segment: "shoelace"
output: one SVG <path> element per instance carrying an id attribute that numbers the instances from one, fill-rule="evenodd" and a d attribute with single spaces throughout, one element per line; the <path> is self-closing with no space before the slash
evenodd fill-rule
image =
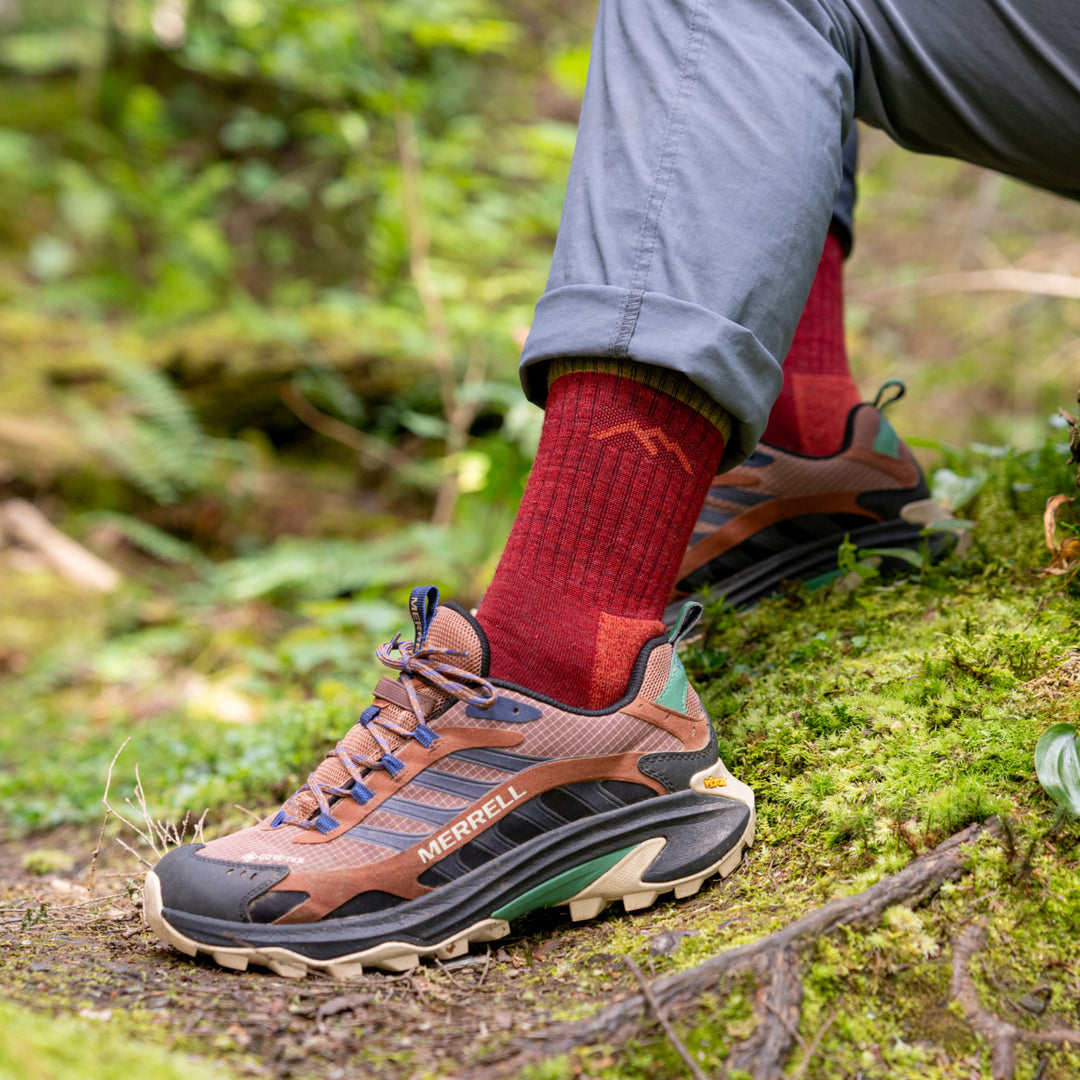
<path id="1" fill-rule="evenodd" d="M 351 778 L 352 784 L 344 788 L 320 781 L 315 770 L 279 811 L 271 823 L 271 829 L 286 825 L 327 833 L 340 826 L 330 809 L 330 798 L 350 796 L 362 806 L 375 796 L 364 782 L 366 772 L 382 769 L 395 778 L 406 766 L 393 751 L 384 733 L 391 733 L 405 739 L 414 739 L 427 748 L 440 737 L 425 721 L 423 706 L 412 681 L 416 678 L 468 704 L 483 708 L 492 706 L 497 698 L 494 686 L 480 676 L 446 662 L 445 657 L 468 657 L 468 652 L 427 646 L 418 648 L 396 634 L 392 640 L 379 646 L 375 654 L 381 663 L 400 672 L 399 681 L 405 688 L 417 724 L 411 731 L 388 717 L 383 717 L 379 706 L 371 705 L 364 710 L 358 721 L 374 739 L 383 753 L 378 757 L 351 751 L 340 741 L 326 758 L 338 758 Z M 306 791 L 317 801 L 318 816 L 301 817 L 289 812 L 289 807 Z"/>

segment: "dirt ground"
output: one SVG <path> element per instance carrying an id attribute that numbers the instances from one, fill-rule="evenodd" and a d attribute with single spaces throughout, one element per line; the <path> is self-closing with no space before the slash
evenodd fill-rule
<path id="1" fill-rule="evenodd" d="M 698 897 L 664 903 L 631 917 L 617 908 L 589 924 L 573 925 L 563 912 L 544 911 L 514 922 L 514 935 L 465 957 L 396 974 L 374 971 L 348 983 L 314 973 L 301 981 L 285 980 L 257 967 L 243 973 L 228 972 L 201 955 L 193 961 L 157 940 L 144 924 L 141 912 L 141 867 L 115 843 L 106 845 L 95 872 L 94 897 L 87 896 L 84 883 L 96 837 L 92 832 L 61 830 L 25 841 L 0 842 L 0 996 L 60 1016 L 80 1016 L 203 1057 L 225 1060 L 242 1075 L 338 1079 L 356 1075 L 360 1066 L 371 1076 L 455 1075 L 464 1067 L 489 1057 L 509 1035 L 523 1036 L 553 1020 L 553 1002 L 562 1017 L 575 1005 L 583 1012 L 623 998 L 637 988 L 620 955 L 605 951 L 605 942 L 617 934 L 622 952 L 628 935 L 656 942 L 658 954 L 680 944 L 679 928 L 724 906 L 730 881 L 710 883 Z M 23 866 L 42 850 L 80 850 L 87 854 L 63 872 L 31 874 Z"/>

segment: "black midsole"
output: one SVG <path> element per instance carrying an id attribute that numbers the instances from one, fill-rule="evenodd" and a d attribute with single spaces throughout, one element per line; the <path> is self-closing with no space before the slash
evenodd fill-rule
<path id="1" fill-rule="evenodd" d="M 298 924 L 245 924 L 163 908 L 163 917 L 170 925 L 198 943 L 219 947 L 284 947 L 313 960 L 327 960 L 366 950 L 391 940 L 421 947 L 433 946 L 483 919 L 535 887 L 590 860 L 655 837 L 666 837 L 669 841 L 654 864 L 669 882 L 699 872 L 716 863 L 739 842 L 749 823 L 751 812 L 746 804 L 721 796 L 684 791 L 581 819 L 534 838 L 424 896 L 384 910 L 363 915 Z"/>
<path id="2" fill-rule="evenodd" d="M 724 599 L 735 609 L 744 608 L 775 592 L 785 580 L 805 580 L 837 568 L 839 547 L 845 534 L 837 534 L 795 547 L 761 560 L 710 585 L 708 592 L 711 599 Z M 932 555 L 941 555 L 950 541 L 952 535 L 944 530 L 925 536 L 922 527 L 898 519 L 880 522 L 852 530 L 847 534 L 856 547 L 901 547 L 916 549 L 927 542 Z M 683 601 L 669 604 L 664 614 L 665 625 L 672 625 L 682 607 Z M 892 560 L 902 566 L 900 560 Z"/>

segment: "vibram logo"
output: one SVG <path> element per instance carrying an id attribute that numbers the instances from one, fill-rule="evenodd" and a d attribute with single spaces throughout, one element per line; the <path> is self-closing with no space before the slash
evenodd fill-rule
<path id="1" fill-rule="evenodd" d="M 675 455 L 688 475 L 693 475 L 693 467 L 685 451 L 665 433 L 661 427 L 644 428 L 635 420 L 609 427 L 600 432 L 593 433 L 590 437 L 594 439 L 603 440 L 627 434 L 636 438 L 650 455 L 656 457 L 661 446 Z"/>
<path id="2" fill-rule="evenodd" d="M 705 778 L 704 779 L 704 787 L 707 789 L 713 789 L 727 786 L 727 781 L 725 777 L 721 776 L 710 776 Z"/>

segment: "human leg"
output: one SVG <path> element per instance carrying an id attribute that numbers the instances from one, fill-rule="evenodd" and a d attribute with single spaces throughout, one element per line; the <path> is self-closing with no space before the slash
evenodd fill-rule
<path id="1" fill-rule="evenodd" d="M 762 441 L 797 454 L 819 457 L 835 453 L 843 446 L 849 411 L 862 401 L 850 369 L 844 338 L 843 263 L 852 246 L 858 130 L 853 126 L 843 146 L 843 179 L 833 210 L 825 246 L 804 308 L 784 363 L 782 390 L 773 405 Z"/>
<path id="2" fill-rule="evenodd" d="M 722 15 L 698 0 L 658 0 L 632 4 L 613 1 L 601 5 L 578 144 L 549 283 L 523 354 L 522 383 L 534 401 L 544 399 L 543 365 L 552 358 L 581 355 L 623 357 L 681 371 L 726 406 L 741 425 L 727 457 L 751 452 L 779 385 L 779 358 L 785 355 L 822 249 L 831 206 L 841 179 L 840 143 L 854 112 L 914 150 L 962 157 L 1073 197 L 1080 197 L 1080 21 L 1051 0 L 964 0 L 944 6 L 930 0 L 755 0 L 726 4 Z"/>
<path id="3" fill-rule="evenodd" d="M 1076 70 L 1079 66 L 1076 26 L 1064 27 L 1054 5 L 961 3 L 946 10 L 921 0 L 886 2 L 754 4 L 752 12 L 726 8 L 726 26 L 716 27 L 697 5 L 656 4 L 600 13 L 591 83 L 552 276 L 523 359 L 523 381 L 537 401 L 543 396 L 533 371 L 561 351 L 618 355 L 683 371 L 741 418 L 744 454 L 749 415 L 761 413 L 762 389 L 775 373 L 762 358 L 784 355 L 784 326 L 811 270 L 806 240 L 832 187 L 834 160 L 826 146 L 847 118 L 849 89 L 865 117 L 915 149 L 958 154 L 1071 194 L 1077 182 Z M 732 476 L 717 478 L 712 522 L 698 522 L 696 564 L 680 568 L 680 589 L 697 588 L 702 567 L 718 559 L 724 576 L 797 550 L 801 570 L 815 569 L 844 532 L 867 533 L 866 543 L 917 543 L 929 507 L 926 487 L 914 459 L 875 409 L 859 404 L 843 351 L 837 244 L 821 261 L 808 306 L 818 312 L 816 333 L 797 335 L 785 363 L 785 389 L 775 405 L 767 440 L 799 456 L 844 453 L 853 467 L 758 455 Z M 753 588 L 770 588 L 795 567 L 773 566 L 770 578 Z M 739 192 L 739 203 L 717 202 L 716 193 Z M 655 55 L 667 58 L 656 72 L 648 63 Z M 732 87 L 744 97 L 730 108 Z M 1017 80 L 999 78 L 1023 67 Z M 758 128 L 746 118 L 756 108 Z"/>
<path id="4" fill-rule="evenodd" d="M 477 614 L 493 645 L 492 675 L 525 685 L 569 705 L 598 709 L 620 698 L 643 644 L 662 631 L 661 615 L 699 508 L 722 453 L 731 419 L 703 391 L 676 373 L 625 362 L 573 360 L 552 364 L 545 422 L 533 469 L 504 554 Z"/>
<path id="5" fill-rule="evenodd" d="M 713 437 L 704 438 L 691 414 L 676 416 L 656 398 L 634 404 L 629 390 L 647 371 L 664 371 L 664 355 L 698 362 L 698 369 L 668 365 L 665 377 L 695 399 L 698 413 L 722 385 L 740 380 L 747 397 L 724 402 L 744 438 L 745 419 L 775 394 L 778 366 L 758 340 L 707 304 L 713 302 L 705 274 L 720 282 L 691 217 L 695 199 L 709 189 L 714 165 L 695 119 L 703 99 L 721 112 L 735 107 L 703 73 L 704 57 L 730 36 L 705 3 L 660 1 L 644 6 L 605 4 L 600 12 L 578 146 L 545 305 L 557 308 L 535 324 L 525 356 L 537 358 L 537 341 L 574 341 L 573 350 L 546 359 L 586 369 L 607 364 L 608 398 L 618 399 L 601 426 L 612 429 L 637 425 L 648 437 L 600 443 L 584 397 L 576 393 L 570 406 L 563 388 L 592 376 L 580 372 L 554 381 L 540 451 L 510 543 L 477 615 L 492 639 L 495 674 L 520 680 L 531 671 L 532 685 L 570 703 L 598 706 L 597 680 L 616 696 L 653 621 L 660 617 L 698 509 L 724 446 Z M 567 410 L 583 410 L 574 435 L 576 450 L 556 449 L 554 431 L 567 428 Z M 547 397 L 551 364 L 527 366 L 537 397 Z M 821 125 L 836 128 L 837 146 L 828 167 L 834 193 L 840 182 L 839 115 Z M 771 311 L 769 331 L 778 346 L 785 333 Z M 735 199 L 722 210 L 740 221 L 747 213 Z M 734 237 L 739 227 L 730 221 L 712 230 Z M 677 452 L 684 454 L 693 476 L 682 475 Z M 671 248 L 672 230 L 682 238 L 678 251 Z M 767 41 L 758 40 L 751 51 L 767 51 Z M 716 379 L 715 364 L 726 366 L 726 375 Z M 619 283 L 604 281 L 609 270 Z"/>

